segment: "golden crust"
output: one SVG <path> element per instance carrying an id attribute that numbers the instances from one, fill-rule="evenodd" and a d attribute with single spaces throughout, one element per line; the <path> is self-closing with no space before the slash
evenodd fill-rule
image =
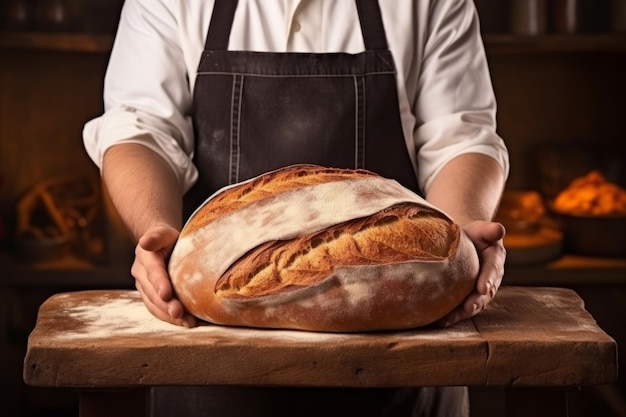
<path id="1" fill-rule="evenodd" d="M 376 174 L 366 170 L 354 170 L 322 167 L 315 165 L 307 165 L 303 164 L 291 166 L 285 168 L 233 187 L 222 192 L 210 200 L 210 205 L 197 212 L 190 220 L 182 232 L 181 236 L 192 230 L 197 229 L 226 214 L 242 208 L 265 198 L 294 189 L 305 186 L 349 179 L 376 176 Z"/>
<path id="2" fill-rule="evenodd" d="M 261 296 L 314 284 L 328 276 L 337 267 L 348 266 L 399 263 L 418 260 L 429 261 L 446 259 L 454 254 L 460 235 L 458 226 L 435 210 L 408 203 L 391 207 L 366 218 L 358 219 L 333 226 L 313 235 L 287 241 L 271 242 L 256 248 L 235 262 L 217 282 L 215 290 L 221 296 Z"/>
<path id="3" fill-rule="evenodd" d="M 226 190 L 213 198 L 197 211 L 181 233 L 182 246 L 177 245 L 170 260 L 170 274 L 177 295 L 187 310 L 198 318 L 224 325 L 298 329 L 316 331 L 345 332 L 402 329 L 422 326 L 438 320 L 462 302 L 474 288 L 479 268 L 476 249 L 461 228 L 444 214 L 407 190 L 402 189 L 374 211 L 364 210 L 374 214 L 343 218 L 352 220 L 332 222 L 337 213 L 324 203 L 322 207 L 330 226 L 306 229 L 318 231 L 284 235 L 248 245 L 250 236 L 265 236 L 264 232 L 286 225 L 288 231 L 303 226 L 292 222 L 282 223 L 285 206 L 297 213 L 307 212 L 312 198 L 319 203 L 323 194 L 315 195 L 316 190 L 324 187 L 307 187 L 332 182 L 346 182 L 332 189 L 345 193 L 341 208 L 350 213 L 363 202 L 380 202 L 383 194 L 400 186 L 368 171 L 326 168 L 312 165 L 299 165 L 272 172 Z M 242 229 L 242 212 L 250 221 L 245 223 L 263 230 Z M 241 252 L 234 251 L 242 241 L 246 244 Z M 359 200 L 350 198 L 358 187 Z M 271 223 L 265 221 L 267 214 L 274 216 Z"/>

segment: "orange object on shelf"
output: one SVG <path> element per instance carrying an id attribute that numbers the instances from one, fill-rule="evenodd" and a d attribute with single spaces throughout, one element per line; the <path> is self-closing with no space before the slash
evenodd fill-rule
<path id="1" fill-rule="evenodd" d="M 566 214 L 596 216 L 626 216 L 626 190 L 618 185 L 607 180 L 602 173 L 596 170 L 592 170 L 586 175 L 582 177 L 574 179 L 569 186 L 558 194 L 553 203 L 553 208 L 557 211 Z"/>

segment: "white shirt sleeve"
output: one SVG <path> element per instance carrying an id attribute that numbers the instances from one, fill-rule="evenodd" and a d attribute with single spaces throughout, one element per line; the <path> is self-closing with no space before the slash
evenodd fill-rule
<path id="1" fill-rule="evenodd" d="M 127 0 L 123 8 L 116 38 L 105 78 L 104 115 L 86 123 L 83 134 L 85 147 L 89 155 L 100 168 L 104 154 L 111 146 L 121 143 L 139 143 L 149 147 L 163 157 L 176 175 L 182 191 L 189 189 L 197 177 L 197 172 L 191 161 L 193 154 L 193 131 L 190 116 L 192 98 L 189 85 L 181 86 L 181 81 L 188 80 L 188 76 L 173 10 L 168 9 L 170 2 L 147 0 Z"/>
<path id="2" fill-rule="evenodd" d="M 422 27 L 424 35 L 423 48 L 417 82 L 415 87 L 413 113 L 416 118 L 414 138 L 417 151 L 419 186 L 426 191 L 436 174 L 450 159 L 465 153 L 482 153 L 498 161 L 506 177 L 509 171 L 508 153 L 504 141 L 496 134 L 496 103 L 480 32 L 478 16 L 473 2 L 465 0 L 431 1 L 427 21 L 420 22 L 428 27 Z"/>

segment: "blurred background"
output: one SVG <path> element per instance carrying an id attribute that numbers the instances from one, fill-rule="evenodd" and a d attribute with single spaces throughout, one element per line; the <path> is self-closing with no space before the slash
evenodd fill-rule
<path id="1" fill-rule="evenodd" d="M 510 230 L 506 240 L 509 256 L 503 285 L 556 286 L 576 289 L 602 328 L 618 341 L 619 355 L 626 358 L 626 173 L 626 0 L 476 0 L 498 105 L 498 130 L 511 151 L 511 174 L 497 218 Z M 81 132 L 84 123 L 102 112 L 102 82 L 123 0 L 3 0 L 0 6 L 0 210 L 0 287 L 0 399 L 4 416 L 76 416 L 76 393 L 25 387 L 20 374 L 28 335 L 34 325 L 38 306 L 52 293 L 95 288 L 134 288 L 129 272 L 133 245 L 108 200 L 97 171 L 83 150 Z M 626 416 L 626 384 L 622 365 L 617 384 L 581 390 L 571 394 L 570 416 Z M 501 404 L 478 390 L 473 394 L 474 415 L 502 415 Z"/>

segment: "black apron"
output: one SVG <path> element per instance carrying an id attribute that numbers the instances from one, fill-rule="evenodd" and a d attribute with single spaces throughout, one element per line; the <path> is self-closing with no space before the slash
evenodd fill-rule
<path id="1" fill-rule="evenodd" d="M 226 50 L 237 4 L 236 0 L 216 0 L 204 50 L 199 64 L 193 100 L 193 115 L 195 139 L 194 161 L 199 173 L 198 182 L 185 197 L 185 211 L 188 215 L 211 194 L 223 186 L 239 182 L 278 168 L 298 163 L 309 163 L 341 168 L 364 168 L 397 180 L 405 186 L 417 192 L 418 188 L 415 172 L 408 154 L 401 123 L 393 57 L 387 46 L 386 36 L 377 0 L 356 0 L 366 51 L 357 54 L 337 53 L 274 53 Z"/>

